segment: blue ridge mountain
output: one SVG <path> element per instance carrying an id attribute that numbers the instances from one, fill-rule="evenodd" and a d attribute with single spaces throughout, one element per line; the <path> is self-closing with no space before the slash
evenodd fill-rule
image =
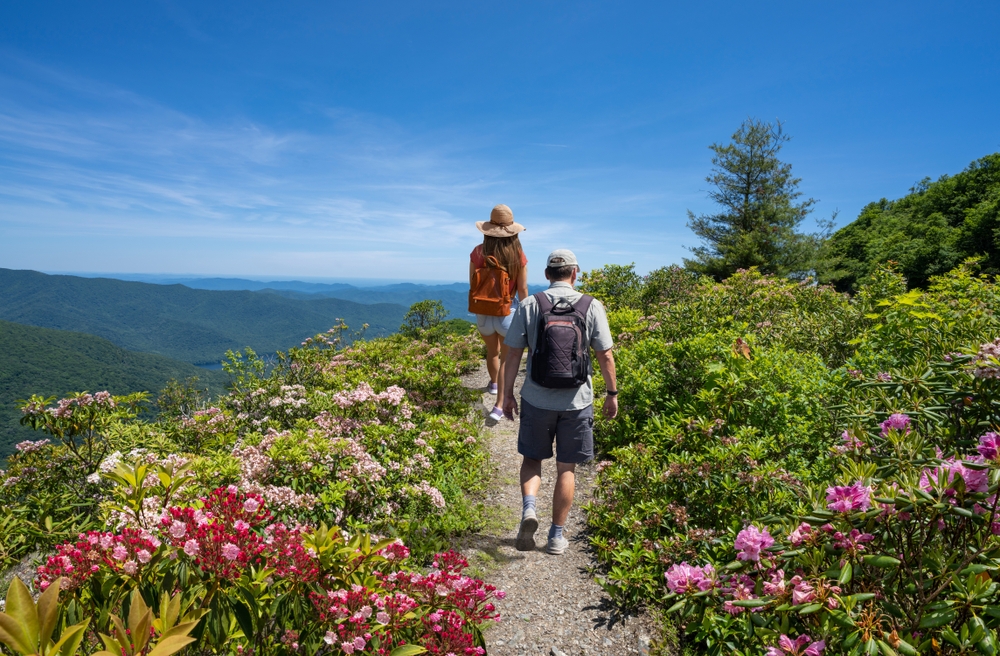
<path id="1" fill-rule="evenodd" d="M 342 318 L 353 331 L 368 323 L 368 336 L 386 335 L 398 330 L 408 306 L 386 303 L 364 304 L 336 298 L 315 297 L 299 299 L 247 291 L 214 291 L 193 289 L 179 284 L 163 285 L 109 279 L 45 274 L 33 271 L 0 268 L 0 319 L 35 326 L 86 333 L 104 338 L 121 348 L 157 354 L 198 365 L 219 363 L 226 351 L 251 347 L 260 353 L 271 353 L 297 345 L 306 337 L 325 331 Z"/>
<path id="2" fill-rule="evenodd" d="M 0 320 L 0 462 L 13 451 L 13 445 L 20 441 L 42 439 L 45 435 L 19 425 L 21 415 L 16 405 L 16 400 L 29 398 L 33 394 L 62 397 L 72 392 L 107 390 L 117 395 L 141 391 L 151 392 L 154 398 L 170 379 L 183 381 L 194 376 L 199 377 L 199 386 L 214 395 L 222 393 L 229 376 L 221 371 L 208 371 L 187 363 L 152 354 L 125 350 L 100 337 L 81 333 L 43 328 Z"/>

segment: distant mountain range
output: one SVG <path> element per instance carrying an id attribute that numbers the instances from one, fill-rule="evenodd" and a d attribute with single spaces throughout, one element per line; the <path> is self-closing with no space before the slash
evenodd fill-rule
<path id="1" fill-rule="evenodd" d="M 115 395 L 147 390 L 155 396 L 170 379 L 183 380 L 198 375 L 201 385 L 215 395 L 221 393 L 229 378 L 224 372 L 200 369 L 191 364 L 170 359 L 157 355 L 127 351 L 102 338 L 80 333 L 42 328 L 4 321 L 0 321 L 0 462 L 13 451 L 13 445 L 20 441 L 41 439 L 46 436 L 19 425 L 20 415 L 15 402 L 35 394 L 60 397 L 72 392 L 108 390 Z"/>
<path id="2" fill-rule="evenodd" d="M 108 274 L 108 278 L 132 280 L 161 285 L 171 285 L 180 284 L 193 289 L 220 291 L 252 291 L 268 293 L 300 300 L 314 300 L 320 298 L 337 298 L 363 304 L 374 304 L 383 303 L 398 304 L 408 308 L 414 303 L 424 300 L 440 300 L 452 318 L 473 319 L 468 312 L 468 283 L 460 282 L 447 284 L 409 283 L 378 284 L 322 283 L 293 280 L 273 281 L 262 281 L 239 278 L 220 278 L 174 277 L 138 274 Z M 533 293 L 547 287 L 530 285 L 528 290 Z"/>
<path id="3" fill-rule="evenodd" d="M 299 344 L 304 338 L 329 329 L 340 317 L 355 331 L 367 322 L 369 336 L 385 335 L 397 331 L 407 309 L 405 305 L 384 303 L 364 304 L 341 299 L 313 296 L 307 299 L 291 298 L 274 293 L 259 293 L 248 291 L 216 291 L 193 289 L 179 284 L 161 285 L 108 279 L 44 274 L 36 272 L 0 268 L 0 319 L 35 326 L 86 333 L 104 338 L 122 348 L 156 354 L 198 365 L 218 363 L 229 349 L 235 350 L 249 346 L 261 353 L 272 353 Z"/>

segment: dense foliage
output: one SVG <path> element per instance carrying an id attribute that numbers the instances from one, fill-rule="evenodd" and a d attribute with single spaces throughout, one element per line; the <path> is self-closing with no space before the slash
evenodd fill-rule
<path id="1" fill-rule="evenodd" d="M 182 380 L 197 377 L 200 385 L 214 396 L 222 392 L 227 378 L 223 372 L 200 369 L 192 365 L 156 355 L 126 351 L 101 338 L 85 334 L 54 330 L 0 321 L 0 407 L 0 462 L 13 452 L 15 443 L 33 438 L 31 429 L 20 425 L 21 414 L 15 402 L 35 394 L 62 396 L 77 390 L 106 390 L 119 394 L 162 389 L 171 379 Z"/>
<path id="2" fill-rule="evenodd" d="M 821 278 L 844 290 L 856 288 L 862 280 L 884 262 L 895 261 L 911 287 L 926 287 L 932 276 L 944 274 L 970 257 L 983 257 L 983 271 L 993 274 L 1000 273 L 1000 152 L 972 162 L 965 171 L 953 176 L 944 176 L 934 182 L 926 179 L 916 186 L 909 195 L 894 201 L 884 199 L 867 205 L 856 220 L 835 233 L 825 247 L 826 253 L 820 270 Z"/>
<path id="3" fill-rule="evenodd" d="M 342 324 L 265 363 L 251 350 L 229 354 L 230 392 L 209 406 L 195 389 L 174 383 L 158 400 L 163 412 L 154 423 L 137 418 L 148 395 L 77 394 L 58 401 L 34 397 L 23 407 L 24 422 L 47 434 L 45 439 L 21 443 L 0 476 L 0 569 L 33 554 L 52 554 L 36 574 L 40 590 L 58 582 L 63 592 L 58 621 L 64 631 L 89 621 L 83 647 L 115 634 L 113 616 L 128 617 L 138 594 L 150 608 L 189 618 L 198 653 L 428 653 L 482 654 L 481 624 L 494 618 L 493 589 L 461 572 L 468 564 L 446 549 L 452 536 L 481 522 L 480 487 L 486 479 L 477 425 L 468 415 L 473 393 L 461 385 L 459 375 L 477 366 L 481 348 L 476 339 L 429 332 L 345 344 L 347 328 Z"/>
<path id="4" fill-rule="evenodd" d="M 845 653 L 853 649 L 920 649 L 972 640 L 979 644 L 993 627 L 994 587 L 969 580 L 969 567 L 1000 575 L 1000 542 L 991 532 L 995 484 L 985 460 L 972 461 L 979 438 L 1000 426 L 1000 397 L 974 367 L 989 371 L 989 356 L 973 356 L 1000 333 L 1000 287 L 968 265 L 932 281 L 926 291 L 906 291 L 904 279 L 891 269 L 876 270 L 851 298 L 828 287 L 741 271 L 720 284 L 674 267 L 639 278 L 625 266 L 589 273 L 584 286 L 599 297 L 606 288 L 629 289 L 628 300 L 609 313 L 617 344 L 621 420 L 600 423 L 599 443 L 607 453 L 589 515 L 597 555 L 608 567 L 603 583 L 622 603 L 670 607 L 684 646 L 694 652 L 817 654 L 826 643 Z M 952 491 L 956 474 L 965 467 L 979 473 L 974 496 L 964 487 Z M 906 414 L 913 426 L 883 431 L 883 421 Z M 800 549 L 799 535 L 810 531 L 810 549 Z M 899 511 L 887 525 L 886 503 Z M 868 627 L 851 639 L 854 625 Z M 975 602 L 955 601 L 974 593 Z M 880 591 L 876 604 L 867 593 Z"/>
<path id="5" fill-rule="evenodd" d="M 45 275 L 40 272 L 0 269 L 0 319 L 29 325 L 88 333 L 104 338 L 125 349 L 153 353 L 195 364 L 216 364 L 222 360 L 226 351 L 250 346 L 258 352 L 271 353 L 288 348 L 298 343 L 303 335 L 314 334 L 342 320 L 356 327 L 367 323 L 369 336 L 388 335 L 397 329 L 406 310 L 404 306 L 385 304 L 366 305 L 333 298 L 298 300 L 277 295 L 242 291 L 210 291 L 191 289 L 181 285 L 158 285 L 117 280 Z"/>

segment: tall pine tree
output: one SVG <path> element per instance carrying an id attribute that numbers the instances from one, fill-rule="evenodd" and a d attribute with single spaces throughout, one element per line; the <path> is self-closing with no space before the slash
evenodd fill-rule
<path id="1" fill-rule="evenodd" d="M 722 280 L 738 270 L 756 266 L 763 272 L 781 275 L 802 272 L 808 268 L 817 243 L 816 236 L 799 233 L 797 229 L 816 201 L 812 199 L 796 202 L 801 195 L 796 189 L 801 180 L 792 176 L 791 165 L 777 159 L 781 148 L 791 138 L 784 133 L 780 122 L 770 123 L 751 118 L 744 121 L 728 145 L 714 144 L 709 147 L 714 153 L 712 174 L 705 179 L 715 187 L 708 196 L 721 206 L 719 213 L 696 216 L 688 211 L 688 225 L 704 244 L 691 249 L 694 257 L 684 260 L 686 268 Z"/>

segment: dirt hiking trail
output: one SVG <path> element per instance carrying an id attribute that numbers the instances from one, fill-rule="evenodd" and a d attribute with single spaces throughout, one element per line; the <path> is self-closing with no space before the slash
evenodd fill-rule
<path id="1" fill-rule="evenodd" d="M 537 548 L 529 552 L 516 551 L 514 544 L 522 506 L 518 475 L 521 459 L 516 447 L 519 421 L 502 420 L 494 425 L 488 419 L 485 434 L 494 479 L 486 502 L 497 510 L 500 520 L 485 533 L 469 537 L 464 543 L 463 551 L 473 564 L 484 563 L 486 581 L 506 592 L 506 598 L 497 603 L 503 620 L 485 631 L 488 656 L 514 656 L 544 654 L 555 656 L 622 656 L 648 653 L 649 636 L 653 635 L 653 623 L 646 615 L 622 617 L 590 573 L 596 567 L 585 535 L 586 519 L 582 506 L 590 500 L 596 471 L 593 463 L 578 466 L 576 472 L 576 494 L 565 532 L 571 544 L 562 556 L 551 556 L 543 552 L 550 524 L 555 462 L 550 460 L 543 463 L 542 486 L 537 496 L 539 527 L 535 537 Z M 467 375 L 463 381 L 468 388 L 485 390 L 490 381 L 484 365 L 480 371 Z M 484 417 L 493 406 L 495 396 L 484 392 L 481 412 Z M 515 387 L 518 400 L 524 373 L 523 364 Z"/>

